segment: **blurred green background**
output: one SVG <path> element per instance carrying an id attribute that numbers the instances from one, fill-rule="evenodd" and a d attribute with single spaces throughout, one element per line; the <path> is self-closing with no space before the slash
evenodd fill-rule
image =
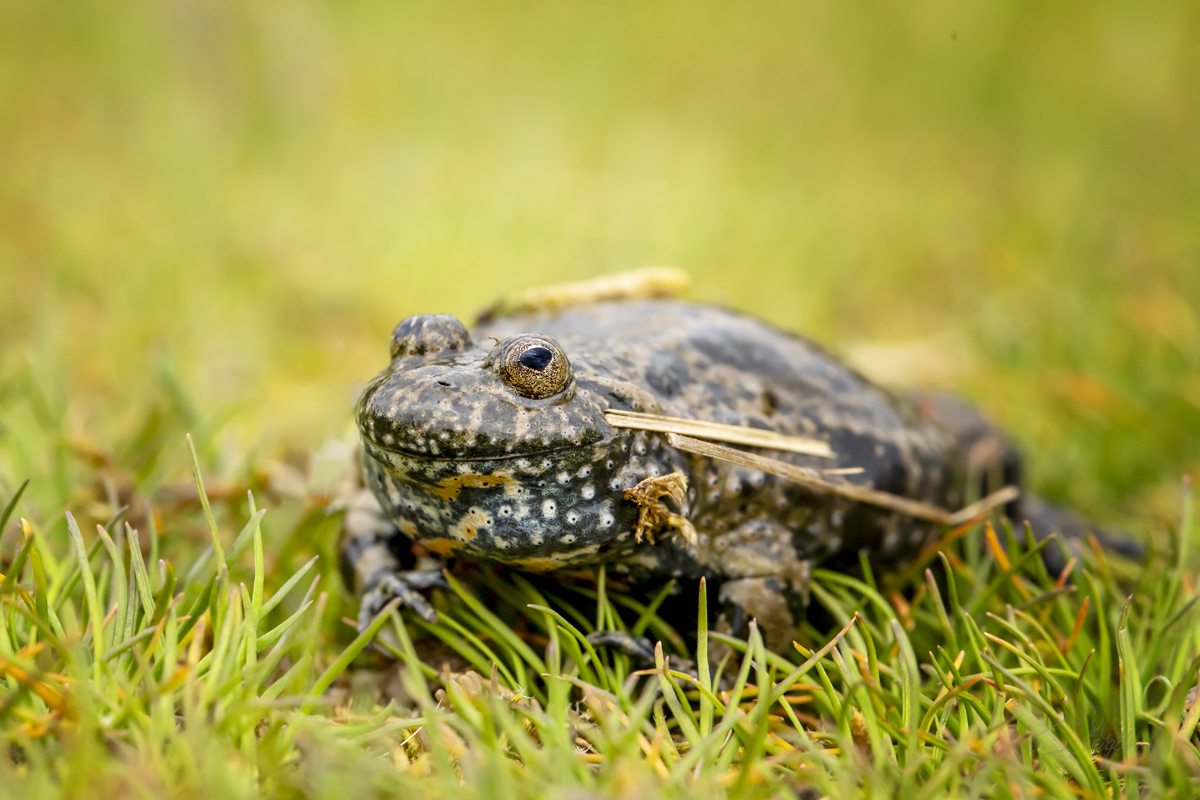
<path id="1" fill-rule="evenodd" d="M 1099 516 L 1140 526 L 1176 517 L 1180 475 L 1200 475 L 1200 5 L 1193 0 L 774 2 L 612 2 L 599 5 L 180 0 L 57 3 L 5 0 L 0 7 L 0 483 L 5 497 L 20 478 L 56 475 L 61 503 L 90 465 L 121 463 L 151 483 L 185 466 L 180 430 L 195 430 L 218 469 L 233 474 L 259 456 L 293 459 L 347 431 L 356 390 L 385 363 L 390 327 L 409 313 L 450 311 L 466 318 L 496 297 L 535 284 L 659 263 L 691 271 L 693 299 L 731 304 L 814 336 L 887 382 L 936 384 L 971 397 L 1032 453 L 1036 488 Z M 165 458 L 144 454 L 160 439 Z"/>

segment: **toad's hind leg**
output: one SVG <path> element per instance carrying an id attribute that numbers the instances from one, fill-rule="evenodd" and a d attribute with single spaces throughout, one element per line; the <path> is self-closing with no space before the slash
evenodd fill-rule
<path id="1" fill-rule="evenodd" d="M 980 414 L 977 409 L 954 398 L 938 394 L 928 394 L 914 397 L 918 413 L 950 434 L 954 439 L 961 462 L 960 468 L 966 472 L 968 491 L 979 497 L 984 497 L 1007 486 L 1022 487 L 1024 482 L 1024 464 L 1022 455 L 1014 443 Z M 1017 499 L 1004 506 L 1006 515 L 1015 520 L 1021 517 L 1021 498 Z"/>
<path id="2" fill-rule="evenodd" d="M 919 413 L 952 435 L 964 460 L 969 488 L 981 497 L 1010 485 L 1022 488 L 1022 495 L 1004 507 L 1005 515 L 1017 525 L 1027 522 L 1039 541 L 1054 533 L 1059 535 L 1069 551 L 1078 553 L 1084 541 L 1093 535 L 1106 550 L 1134 559 L 1144 558 L 1144 548 L 1125 534 L 1107 531 L 1074 512 L 1050 504 L 1024 490 L 1024 472 L 1023 457 L 1013 442 L 972 407 L 952 398 L 940 395 L 925 395 L 914 398 Z M 1057 575 L 1066 566 L 1067 558 L 1060 547 L 1050 546 L 1043 550 L 1043 559 L 1049 571 Z"/>

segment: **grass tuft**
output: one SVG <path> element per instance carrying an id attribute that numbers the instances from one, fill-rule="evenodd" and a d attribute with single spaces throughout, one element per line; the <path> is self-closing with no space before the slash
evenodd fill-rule
<path id="1" fill-rule="evenodd" d="M 291 530 L 269 532 L 273 515 L 250 495 L 240 514 L 211 501 L 164 523 L 168 530 L 188 523 L 208 545 L 177 571 L 171 536 L 162 538 L 164 560 L 149 570 L 139 527 L 111 519 L 89 544 L 72 512 L 65 513 L 67 540 L 57 541 L 26 520 L 0 588 L 0 715 L 8 749 L 0 761 L 0 779 L 26 797 L 52 796 L 71 790 L 208 795 L 217 790 L 231 797 L 385 795 L 445 797 L 541 796 L 569 791 L 742 798 L 809 792 L 831 797 L 1182 796 L 1199 790 L 1197 588 L 1185 554 L 1192 499 L 1185 485 L 1184 519 L 1169 557 L 1133 571 L 1090 551 L 1073 568 L 1074 584 L 1047 573 L 1037 555 L 1046 544 L 989 525 L 953 538 L 929 567 L 879 591 L 875 579 L 814 569 L 814 608 L 791 653 L 769 652 L 754 624 L 745 640 L 709 628 L 708 586 L 698 583 L 695 636 L 676 630 L 660 612 L 669 590 L 645 603 L 601 570 L 594 582 L 546 582 L 475 568 L 448 575 L 448 590 L 434 591 L 440 622 L 431 625 L 392 604 L 346 642 L 347 627 L 330 614 L 347 600 L 317 569 L 319 553 L 289 570 L 273 567 L 271 553 L 303 551 L 294 538 L 325 525 L 309 511 L 291 515 Z M 651 633 L 658 640 L 653 667 L 639 669 L 626 656 L 593 647 L 586 635 L 597 629 Z M 681 645 L 697 667 L 681 671 L 673 659 Z M 958 547 L 973 536 L 983 537 L 986 548 Z M 4 511 L 12 517 L 24 485 Z"/>

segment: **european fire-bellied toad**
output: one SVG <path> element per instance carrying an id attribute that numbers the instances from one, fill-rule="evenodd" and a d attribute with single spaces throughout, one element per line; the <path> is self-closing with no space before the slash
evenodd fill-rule
<path id="1" fill-rule="evenodd" d="M 879 388 L 810 341 L 736 312 L 666 299 L 600 302 L 499 318 L 470 331 L 453 315 L 419 315 L 403 320 L 393 332 L 390 365 L 367 386 L 357 405 L 365 481 L 392 527 L 361 525 L 343 542 L 343 563 L 363 600 L 363 621 L 397 595 L 429 619 L 435 615 L 419 591 L 441 581 L 441 558 L 489 561 L 538 572 L 603 562 L 634 577 L 701 576 L 720 583 L 719 598 L 738 619 L 757 617 L 773 645 L 786 644 L 793 611 L 807 586 L 809 566 L 865 549 L 878 563 L 900 563 L 931 535 L 932 525 L 902 513 L 823 493 L 763 472 L 679 451 L 660 433 L 611 427 L 604 411 L 622 409 L 764 429 L 828 442 L 834 459 L 783 451 L 760 451 L 763 455 L 816 469 L 859 468 L 840 479 L 953 510 L 990 487 L 1019 482 L 1020 459 L 1004 437 L 963 406 L 936 400 L 913 404 Z M 640 508 L 623 494 L 644 480 L 672 473 L 685 475 L 688 487 L 676 511 L 694 526 L 694 537 L 666 531 L 640 541 L 635 532 Z M 1017 519 L 1030 513 L 1018 500 L 1005 510 Z M 426 554 L 413 564 L 412 542 Z"/>

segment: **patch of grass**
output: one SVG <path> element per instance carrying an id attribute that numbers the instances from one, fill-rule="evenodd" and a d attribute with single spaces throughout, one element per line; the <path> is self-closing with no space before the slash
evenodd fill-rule
<path id="1" fill-rule="evenodd" d="M 188 429 L 213 451 L 221 478 L 232 453 L 310 451 L 346 428 L 358 388 L 386 363 L 389 331 L 408 314 L 452 312 L 463 318 L 534 285 L 654 264 L 674 264 L 692 273 L 697 301 L 726 303 L 817 339 L 884 380 L 927 381 L 973 399 L 1030 453 L 1031 486 L 1104 522 L 1160 528 L 1173 517 L 1178 476 L 1200 477 L 1200 64 L 1200 5 L 1193 0 L 1022 2 L 1015 0 L 880 2 L 870 8 L 812 0 L 762 0 L 751 6 L 622 0 L 570 11 L 546 0 L 481 9 L 476 2 L 242 2 L 9 0 L 0 7 L 0 429 L 0 475 L 10 481 L 53 474 L 58 451 L 30 448 L 23 429 L 43 411 L 66 406 L 65 432 L 102 450 L 141 426 L 153 438 L 175 412 L 195 417 Z M 152 483 L 179 442 L 172 438 L 137 468 Z M 208 416 L 229 404 L 237 412 L 217 440 Z M 38 376 L 41 406 L 19 390 L 24 369 Z"/>
<path id="2" fill-rule="evenodd" d="M 900 574 L 854 576 L 815 569 L 812 592 L 833 623 L 804 625 L 793 653 L 771 653 L 754 627 L 745 641 L 708 629 L 707 591 L 699 585 L 696 636 L 676 630 L 656 610 L 667 590 L 648 605 L 599 571 L 593 582 L 540 584 L 515 574 L 478 569 L 456 576 L 432 597 L 441 619 L 433 626 L 390 606 L 361 634 L 336 618 L 342 602 L 325 562 L 291 571 L 270 569 L 263 533 L 281 507 L 264 514 L 251 494 L 240 517 L 216 518 L 192 450 L 200 510 L 190 518 L 212 538 L 195 563 L 175 565 L 150 513 L 141 532 L 117 515 L 90 533 L 67 512 L 67 540 L 20 517 L 20 490 L 6 506 L 0 526 L 18 518 L 21 535 L 8 546 L 0 592 L 0 712 L 6 749 L 0 756 L 0 785 L 20 796 L 344 796 L 527 797 L 582 795 L 680 797 L 1030 797 L 1188 796 L 1200 788 L 1199 703 L 1190 703 L 1200 663 L 1195 579 L 1188 551 L 1190 508 L 1185 506 L 1170 555 L 1144 568 L 1113 562 L 1099 549 L 1072 563 L 1069 580 L 1047 574 L 1032 538 L 1008 528 L 965 531 Z M 585 634 L 600 629 L 646 631 L 660 642 L 652 669 L 590 644 Z M 322 528 L 315 515 L 337 522 L 335 511 L 316 503 L 291 521 L 284 542 Z M 672 667 L 673 659 L 707 653 L 696 673 Z M 978 536 L 984 547 L 958 547 Z"/>

